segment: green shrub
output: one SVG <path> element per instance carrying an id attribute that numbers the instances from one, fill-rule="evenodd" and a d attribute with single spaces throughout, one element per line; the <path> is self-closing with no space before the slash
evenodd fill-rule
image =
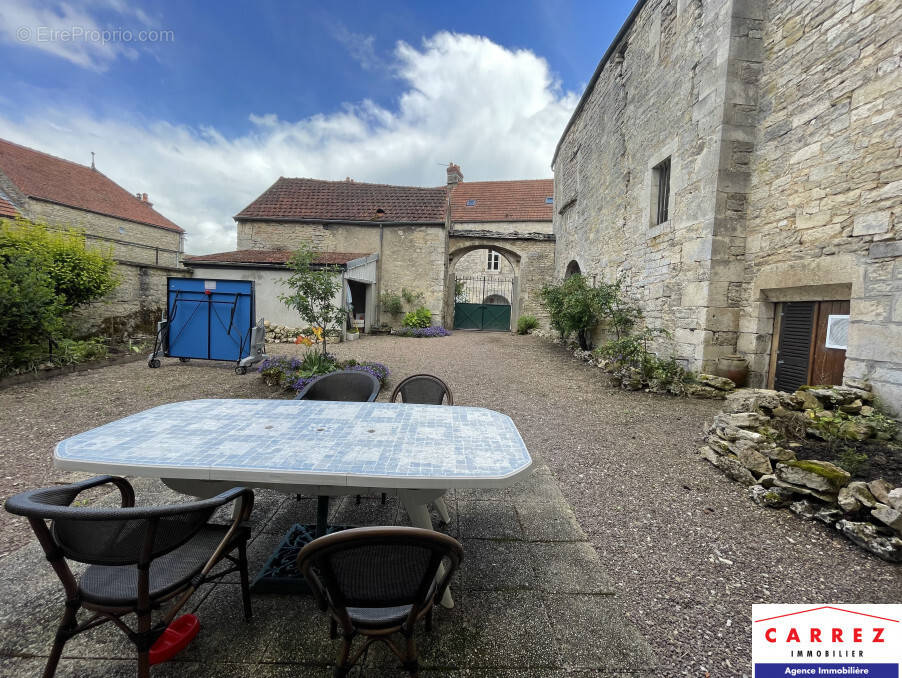
<path id="1" fill-rule="evenodd" d="M 380 299 L 382 310 L 387 313 L 394 316 L 400 315 L 403 311 L 403 303 L 400 295 L 394 292 L 387 290 L 381 294 Z"/>
<path id="2" fill-rule="evenodd" d="M 836 457 L 836 461 L 837 465 L 849 472 L 853 476 L 858 474 L 858 472 L 864 469 L 868 463 L 869 459 L 868 455 L 862 452 L 858 452 L 853 448 L 845 446 Z"/>
<path id="3" fill-rule="evenodd" d="M 108 348 L 104 340 L 98 336 L 85 340 L 63 339 L 56 343 L 51 360 L 53 364 L 61 366 L 77 364 L 106 358 L 108 354 Z"/>
<path id="4" fill-rule="evenodd" d="M 402 287 L 401 296 L 408 305 L 409 307 L 418 308 L 423 305 L 425 298 L 424 292 L 412 290 Z"/>
<path id="5" fill-rule="evenodd" d="M 535 316 L 529 315 L 524 315 L 519 317 L 517 324 L 517 328 L 518 334 L 524 335 L 527 334 L 538 327 L 538 321 Z"/>
<path id="6" fill-rule="evenodd" d="M 662 358 L 648 348 L 649 342 L 659 337 L 669 338 L 669 333 L 662 329 L 646 328 L 639 332 L 626 335 L 603 344 L 594 351 L 595 355 L 608 363 L 608 371 L 614 373 L 628 371 L 633 374 L 643 383 L 648 384 L 659 390 L 668 389 L 674 392 L 681 392 L 679 388 L 671 388 L 693 381 L 695 375 L 680 365 L 673 356 Z"/>
<path id="7" fill-rule="evenodd" d="M 577 274 L 567 278 L 559 284 L 545 284 L 540 293 L 543 306 L 547 309 L 552 327 L 559 332 L 562 340 L 566 340 L 574 332 L 582 350 L 589 350 L 589 339 L 592 329 L 600 325 L 605 325 L 618 339 L 628 333 L 641 317 L 641 310 L 625 298 L 622 290 L 623 284 L 622 278 L 613 283 L 590 284 L 587 276 Z"/>
<path id="8" fill-rule="evenodd" d="M 421 328 L 425 328 L 431 326 L 432 314 L 430 310 L 424 307 L 418 307 L 415 311 L 407 313 L 402 321 L 402 325 L 406 327 Z"/>
<path id="9" fill-rule="evenodd" d="M 30 369 L 50 359 L 50 343 L 66 338 L 65 315 L 71 310 L 104 296 L 118 285 L 111 256 L 86 248 L 84 234 L 74 230 L 53 231 L 42 225 L 18 219 L 14 221 L 0 220 L 0 374 Z M 97 349 L 68 344 L 62 355 L 65 361 L 79 361 L 78 356 L 96 354 Z"/>

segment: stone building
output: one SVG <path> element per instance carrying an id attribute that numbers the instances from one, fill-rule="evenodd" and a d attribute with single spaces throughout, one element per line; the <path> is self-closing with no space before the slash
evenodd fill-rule
<path id="1" fill-rule="evenodd" d="M 659 350 L 670 351 L 694 369 L 711 370 L 720 356 L 738 353 L 749 359 L 752 384 L 791 388 L 802 383 L 838 383 L 844 378 L 867 378 L 884 401 L 898 412 L 902 406 L 902 235 L 899 224 L 902 199 L 902 52 L 899 47 L 902 4 L 886 0 L 640 0 L 598 65 L 553 155 L 555 194 L 556 276 L 578 271 L 611 279 L 623 275 L 631 294 L 641 303 L 649 326 L 667 329 L 674 339 Z"/>
<path id="2" fill-rule="evenodd" d="M 85 332 L 100 328 L 111 334 L 125 334 L 136 330 L 150 332 L 161 315 L 166 296 L 166 276 L 189 276 L 180 263 L 184 230 L 153 209 L 146 193 L 134 194 L 128 192 L 96 169 L 53 156 L 0 139 L 0 217 L 4 216 L 2 203 L 7 202 L 21 217 L 56 228 L 74 228 L 84 232 L 88 246 L 111 252 L 117 264 L 116 270 L 121 282 L 118 288 L 105 298 L 78 311 L 78 316 Z"/>
<path id="3" fill-rule="evenodd" d="M 384 314 L 379 301 L 385 291 L 400 293 L 402 289 L 423 293 L 424 305 L 432 311 L 434 324 L 454 325 L 456 266 L 470 253 L 486 262 L 491 249 L 507 266 L 507 301 L 514 324 L 519 313 L 539 314 L 538 288 L 550 277 L 553 263 L 553 236 L 551 232 L 551 180 L 465 183 L 459 166 L 450 164 L 445 187 L 412 187 L 362 183 L 351 180 L 333 181 L 283 177 L 235 217 L 238 226 L 237 253 L 223 253 L 214 256 L 285 259 L 286 254 L 306 242 L 322 254 L 360 253 L 375 260 L 374 275 L 359 280 L 350 275 L 346 292 L 357 316 L 363 308 L 365 328 L 381 324 L 398 324 L 401 318 Z M 276 298 L 281 291 L 274 280 L 259 288 L 257 294 Z M 201 258 L 191 257 L 192 266 Z"/>

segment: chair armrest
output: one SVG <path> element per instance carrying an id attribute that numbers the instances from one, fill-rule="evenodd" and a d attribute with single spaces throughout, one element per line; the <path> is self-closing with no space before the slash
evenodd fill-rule
<path id="1" fill-rule="evenodd" d="M 126 508 L 135 506 L 135 493 L 133 488 L 129 481 L 123 477 L 106 475 L 107 476 L 99 476 L 79 482 L 73 483 L 69 486 L 76 492 L 68 502 L 69 506 L 80 493 L 88 489 L 109 483 L 115 485 L 120 492 L 121 500 L 121 507 Z"/>
<path id="2" fill-rule="evenodd" d="M 59 510 L 53 507 L 69 507 L 79 494 L 89 489 L 109 483 L 115 485 L 121 494 L 121 507 L 130 508 L 134 506 L 135 500 L 135 494 L 132 485 L 124 478 L 115 476 L 103 475 L 66 485 L 28 490 L 7 499 L 5 507 L 8 512 L 18 515 L 49 518 L 64 517 L 52 515 Z"/>

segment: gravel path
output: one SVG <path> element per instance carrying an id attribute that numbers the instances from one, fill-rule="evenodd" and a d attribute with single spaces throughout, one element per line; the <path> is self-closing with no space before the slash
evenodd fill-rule
<path id="1" fill-rule="evenodd" d="M 789 513 L 758 508 L 745 497 L 744 489 L 721 475 L 694 453 L 705 423 L 717 410 L 717 404 L 605 388 L 598 372 L 571 357 L 562 349 L 536 337 L 458 332 L 448 338 L 422 340 L 375 336 L 333 347 L 337 356 L 383 361 L 393 372 L 379 399 L 385 400 L 402 376 L 428 371 L 450 382 L 456 404 L 485 406 L 512 416 L 533 455 L 550 467 L 617 587 L 617 595 L 659 656 L 659 676 L 741 676 L 750 674 L 750 604 L 757 602 L 809 603 L 901 602 L 900 569 L 864 553 L 823 525 L 803 523 Z M 149 370 L 141 363 L 112 367 L 0 391 L 0 441 L 4 454 L 0 494 L 65 477 L 51 469 L 49 459 L 54 443 L 69 435 L 160 403 L 199 397 L 279 397 L 253 376 L 237 377 L 226 367 L 201 362 L 182 366 L 166 361 L 162 370 Z M 0 552 L 30 539 L 22 524 L 4 515 L 0 518 Z M 269 347 L 272 353 L 296 353 L 293 344 Z"/>

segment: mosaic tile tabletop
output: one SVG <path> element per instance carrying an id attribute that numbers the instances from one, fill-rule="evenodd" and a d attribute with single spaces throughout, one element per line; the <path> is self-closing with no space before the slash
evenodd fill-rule
<path id="1" fill-rule="evenodd" d="M 113 422 L 62 441 L 55 447 L 55 464 L 58 468 L 157 477 L 404 488 L 498 487 L 507 485 L 529 470 L 532 460 L 514 424 L 508 416 L 484 408 L 382 403 L 357 403 L 289 400 L 209 399 L 166 404 Z"/>

